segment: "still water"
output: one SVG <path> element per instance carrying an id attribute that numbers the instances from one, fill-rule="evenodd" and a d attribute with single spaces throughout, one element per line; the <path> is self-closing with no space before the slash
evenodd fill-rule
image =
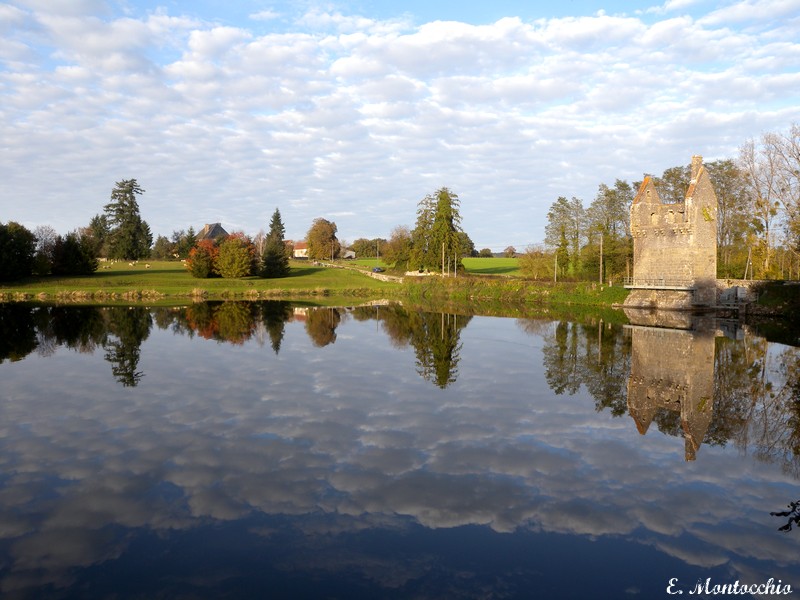
<path id="1" fill-rule="evenodd" d="M 800 532 L 787 505 L 800 498 L 800 348 L 769 341 L 750 328 L 718 322 L 631 314 L 613 320 L 587 317 L 578 322 L 548 318 L 516 319 L 423 312 L 390 305 L 353 308 L 313 308 L 281 302 L 225 302 L 174 308 L 113 307 L 95 308 L 0 305 L 0 597 L 11 598 L 667 598 L 695 591 L 699 581 L 713 597 L 714 585 L 774 585 L 768 591 L 800 593 Z"/>

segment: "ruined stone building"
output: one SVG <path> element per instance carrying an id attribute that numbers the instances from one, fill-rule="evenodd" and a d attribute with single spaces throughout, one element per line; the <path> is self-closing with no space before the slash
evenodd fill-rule
<path id="1" fill-rule="evenodd" d="M 661 201 L 652 179 L 646 176 L 630 208 L 630 220 L 634 249 L 633 276 L 625 284 L 631 291 L 624 306 L 684 309 L 716 305 L 717 209 L 717 198 L 708 173 L 702 163 L 702 156 L 693 156 L 691 167 L 691 180 L 683 202 L 666 204 Z"/>

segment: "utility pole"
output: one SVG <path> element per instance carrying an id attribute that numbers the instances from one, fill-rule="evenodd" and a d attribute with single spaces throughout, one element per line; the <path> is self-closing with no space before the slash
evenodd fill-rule
<path id="1" fill-rule="evenodd" d="M 601 230 L 600 235 L 600 250 L 599 273 L 599 282 L 602 286 L 603 280 L 603 234 Z"/>

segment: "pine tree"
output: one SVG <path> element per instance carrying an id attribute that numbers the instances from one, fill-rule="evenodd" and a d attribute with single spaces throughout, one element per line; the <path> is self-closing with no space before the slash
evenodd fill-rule
<path id="1" fill-rule="evenodd" d="M 412 241 L 411 266 L 415 268 L 446 271 L 461 269 L 462 241 L 461 217 L 459 210 L 460 203 L 457 194 L 442 186 L 434 195 L 427 195 L 418 205 L 416 226 L 411 235 Z"/>
<path id="2" fill-rule="evenodd" d="M 144 192 L 135 179 L 117 182 L 111 194 L 111 202 L 104 206 L 104 210 L 110 230 L 109 236 L 110 246 L 109 254 L 111 258 L 133 260 L 148 257 L 152 243 L 152 234 L 148 225 L 141 217 L 136 197 Z"/>
<path id="3" fill-rule="evenodd" d="M 261 276 L 267 278 L 284 277 L 288 275 L 290 270 L 284 237 L 285 235 L 285 228 L 283 224 L 279 210 L 276 208 L 271 219 L 269 232 L 266 239 L 261 264 Z"/>

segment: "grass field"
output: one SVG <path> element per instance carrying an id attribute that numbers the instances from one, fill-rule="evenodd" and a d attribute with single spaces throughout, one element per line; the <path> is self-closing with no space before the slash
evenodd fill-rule
<path id="1" fill-rule="evenodd" d="M 463 258 L 463 263 L 467 272 L 472 274 L 491 275 L 497 275 L 520 276 L 519 261 L 517 258 L 502 258 L 496 257 L 494 258 Z"/>
<path id="2" fill-rule="evenodd" d="M 470 274 L 483 275 L 494 275 L 521 276 L 518 259 L 514 258 L 466 258 L 462 259 L 466 272 Z M 377 265 L 388 270 L 388 266 L 381 261 L 373 258 L 367 259 L 357 259 L 346 263 L 367 269 L 371 269 Z"/>
<path id="3" fill-rule="evenodd" d="M 70 277 L 34 277 L 24 281 L 0 285 L 0 292 L 7 300 L 23 296 L 46 299 L 62 299 L 83 295 L 99 299 L 109 298 L 136 299 L 147 297 L 157 298 L 162 296 L 259 297 L 321 294 L 378 295 L 398 285 L 377 280 L 355 271 L 316 266 L 306 261 L 292 261 L 290 274 L 287 278 L 269 279 L 250 277 L 238 279 L 196 279 L 187 272 L 182 263 L 174 261 L 141 261 L 132 267 L 126 262 L 103 264 L 94 275 Z"/>
<path id="4" fill-rule="evenodd" d="M 342 261 L 337 268 L 316 264 L 310 261 L 292 261 L 290 276 L 271 280 L 251 277 L 236 279 L 195 279 L 178 261 L 141 261 L 133 265 L 123 261 L 114 264 L 102 263 L 96 274 L 79 277 L 33 277 L 23 281 L 0 286 L 0 301 L 38 300 L 49 302 L 147 302 L 168 304 L 193 299 L 245 299 L 250 300 L 275 298 L 311 301 L 315 303 L 326 304 L 338 299 L 346 303 L 355 298 L 401 298 L 411 301 L 426 299 L 451 300 L 469 305 L 476 302 L 515 303 L 554 303 L 606 306 L 624 299 L 625 290 L 606 288 L 592 284 L 553 284 L 549 282 L 536 282 L 520 277 L 517 260 L 500 258 L 471 258 L 463 260 L 470 277 L 446 278 L 432 277 L 412 277 L 402 283 L 381 280 L 368 276 L 371 269 L 377 265 L 375 259 Z M 387 268 L 387 274 L 400 275 Z"/>

